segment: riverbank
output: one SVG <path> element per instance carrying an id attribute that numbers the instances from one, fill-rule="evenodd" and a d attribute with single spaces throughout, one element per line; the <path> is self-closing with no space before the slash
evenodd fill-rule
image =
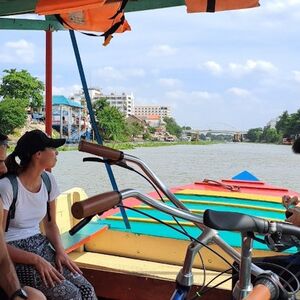
<path id="1" fill-rule="evenodd" d="M 104 145 L 111 148 L 121 150 L 128 150 L 143 147 L 162 147 L 166 146 L 183 145 L 207 145 L 220 143 L 221 142 L 209 141 L 201 141 L 187 142 L 183 141 L 173 142 L 161 142 L 149 141 L 145 141 L 143 142 L 125 142 L 105 143 Z M 66 145 L 62 147 L 61 146 L 60 151 L 64 151 L 77 150 L 77 145 Z"/>

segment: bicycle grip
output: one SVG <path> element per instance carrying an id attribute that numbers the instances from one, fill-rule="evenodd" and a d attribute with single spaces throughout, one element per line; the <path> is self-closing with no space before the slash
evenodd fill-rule
<path id="1" fill-rule="evenodd" d="M 85 152 L 111 160 L 116 161 L 122 160 L 125 154 L 121 151 L 117 150 L 101 145 L 88 142 L 81 140 L 79 144 L 78 149 L 80 151 Z"/>
<path id="2" fill-rule="evenodd" d="M 74 203 L 71 208 L 72 214 L 76 219 L 81 219 L 87 217 L 104 212 L 114 207 L 121 202 L 121 195 L 119 192 L 113 191 L 112 192 L 108 192 L 96 195 L 85 200 Z"/>

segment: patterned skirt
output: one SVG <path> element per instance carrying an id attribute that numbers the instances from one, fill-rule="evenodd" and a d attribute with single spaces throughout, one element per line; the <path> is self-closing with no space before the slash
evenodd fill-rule
<path id="1" fill-rule="evenodd" d="M 22 285 L 27 285 L 35 288 L 44 293 L 48 300 L 97 300 L 93 286 L 80 274 L 75 274 L 65 267 L 63 269 L 63 275 L 65 279 L 60 283 L 56 283 L 55 287 L 46 287 L 39 273 L 33 265 L 16 264 L 15 266 L 18 277 Z M 41 234 L 38 234 L 31 237 L 7 243 L 22 250 L 34 253 L 42 257 L 49 262 L 55 267 L 55 252 L 51 246 L 47 238 Z"/>

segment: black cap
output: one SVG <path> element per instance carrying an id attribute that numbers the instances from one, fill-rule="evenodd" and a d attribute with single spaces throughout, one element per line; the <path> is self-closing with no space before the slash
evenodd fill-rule
<path id="1" fill-rule="evenodd" d="M 300 136 L 293 144 L 292 149 L 293 149 L 294 153 L 300 153 Z"/>
<path id="2" fill-rule="evenodd" d="M 32 155 L 39 151 L 43 151 L 45 148 L 49 147 L 53 148 L 57 148 L 61 146 L 65 143 L 66 139 L 54 139 L 47 136 L 43 131 L 39 130 L 34 130 L 30 131 L 27 131 L 18 141 L 14 151 L 15 155 L 19 157 L 21 160 L 30 158 Z"/>

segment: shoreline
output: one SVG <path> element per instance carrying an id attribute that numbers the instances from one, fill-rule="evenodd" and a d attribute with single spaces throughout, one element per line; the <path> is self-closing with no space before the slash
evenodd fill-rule
<path id="1" fill-rule="evenodd" d="M 185 142 L 184 141 L 174 142 L 154 142 L 150 141 L 148 142 L 117 142 L 113 143 L 109 142 L 110 143 L 104 143 L 104 146 L 119 150 L 124 150 L 133 149 L 141 147 L 161 147 L 179 145 L 208 145 L 220 143 L 221 142 L 209 141 Z M 59 151 L 68 151 L 77 150 L 78 146 L 73 144 L 69 144 L 71 145 L 65 145 L 60 148 L 59 147 Z"/>

